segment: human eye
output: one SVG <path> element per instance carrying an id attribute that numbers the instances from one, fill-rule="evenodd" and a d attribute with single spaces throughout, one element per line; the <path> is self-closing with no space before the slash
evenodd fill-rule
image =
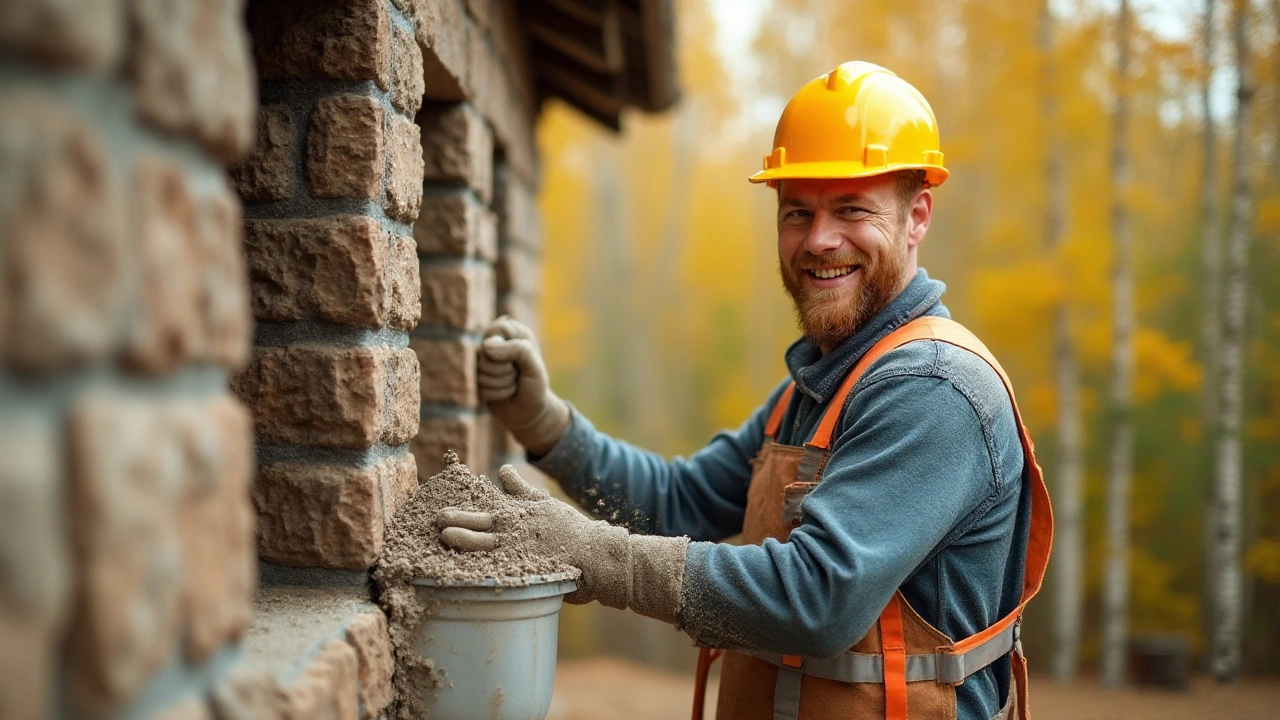
<path id="1" fill-rule="evenodd" d="M 840 207 L 837 211 L 838 214 L 845 216 L 853 216 L 866 214 L 870 211 L 863 207 L 854 205 L 846 205 Z"/>
<path id="2" fill-rule="evenodd" d="M 792 223 L 803 222 L 812 216 L 812 212 L 808 210 L 797 208 L 788 211 L 782 215 L 781 222 Z"/>

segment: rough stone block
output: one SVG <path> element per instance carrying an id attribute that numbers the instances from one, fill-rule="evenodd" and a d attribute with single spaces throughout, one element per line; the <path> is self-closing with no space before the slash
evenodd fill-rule
<path id="1" fill-rule="evenodd" d="M 317 102 L 311 115 L 306 146 L 306 164 L 311 195 L 318 198 L 355 198 L 376 199 L 381 195 L 385 153 L 383 131 L 383 108 L 375 98 L 361 95 L 340 95 L 322 98 Z"/>
<path id="2" fill-rule="evenodd" d="M 408 117 L 413 117 L 421 107 L 425 91 L 423 56 L 417 41 L 412 32 L 393 25 L 392 30 L 391 65 L 392 99 L 394 106 Z"/>
<path id="3" fill-rule="evenodd" d="M 411 340 L 411 346 L 417 355 L 421 371 L 421 398 L 424 403 L 450 404 L 470 408 L 478 407 L 477 386 L 477 356 L 478 344 L 473 341 L 464 339 L 454 340 L 418 339 Z"/>
<path id="4" fill-rule="evenodd" d="M 398 115 L 391 115 L 388 120 L 386 183 L 386 208 L 388 216 L 411 224 L 418 216 L 423 192 L 423 178 L 424 166 L 419 129 L 413 122 Z"/>
<path id="5" fill-rule="evenodd" d="M 416 391 L 415 385 L 402 386 L 416 379 L 416 372 L 404 368 L 412 356 L 411 351 L 384 346 L 342 347 L 303 346 L 299 347 L 257 347 L 248 366 L 231 380 L 232 389 L 253 412 L 257 437 L 261 442 L 364 449 L 378 442 L 402 443 L 407 423 L 400 421 Z M 393 355 L 398 363 L 391 368 Z"/>
<path id="6" fill-rule="evenodd" d="M 181 601 L 186 639 L 186 658 L 191 663 L 204 662 L 217 649 L 239 637 L 249 623 L 257 570 L 253 516 L 248 490 L 253 468 L 250 420 L 246 411 L 233 398 L 220 396 L 184 417 L 183 440 L 191 468 L 180 512 L 184 575 Z"/>
<path id="7" fill-rule="evenodd" d="M 486 31 L 489 29 L 491 18 L 494 11 L 493 6 L 495 0 L 467 0 L 467 10 L 469 14 L 481 30 Z"/>
<path id="8" fill-rule="evenodd" d="M 103 0 L 87 3 L 64 0 L 24 0 L 0 3 L 0 47 L 8 53 L 29 58 L 38 62 L 78 69 L 100 71 L 108 69 L 118 58 L 125 34 L 125 18 L 121 0 Z"/>
<path id="9" fill-rule="evenodd" d="M 69 707 L 79 716 L 101 717 L 119 711 L 168 662 L 178 637 L 183 568 L 178 522 L 180 501 L 190 466 L 181 437 L 182 413 L 164 405 L 95 392 L 83 397 L 72 411 L 70 422 L 70 525 L 78 570 L 75 608 L 68 636 L 76 639 L 67 646 L 67 679 Z"/>
<path id="10" fill-rule="evenodd" d="M 127 289 L 124 214 L 119 190 L 123 183 L 112 172 L 105 146 L 89 122 L 49 98 L 32 92 L 13 92 L 0 105 L 0 223 L 6 240 L 0 244 L 0 266 L 5 267 L 5 281 L 0 284 L 0 361 L 27 370 L 54 370 L 102 359 L 116 347 L 121 330 L 121 313 Z"/>
<path id="11" fill-rule="evenodd" d="M 265 220 L 246 222 L 245 227 L 245 246 L 247 253 L 254 316 L 259 320 L 288 321 L 315 319 L 364 327 L 382 327 L 389 322 L 392 304 L 397 308 L 395 315 L 403 322 L 410 311 L 402 308 L 413 292 L 402 288 L 406 262 L 400 239 L 390 244 L 386 233 L 373 218 L 362 216 L 337 216 L 317 219 Z M 388 280 L 388 251 L 396 247 L 393 283 Z M 397 286 L 401 297 L 392 297 Z"/>
<path id="12" fill-rule="evenodd" d="M 293 140 L 295 120 L 290 108 L 285 105 L 266 105 L 259 110 L 255 144 L 246 157 L 228 171 L 233 185 L 245 202 L 267 202 L 285 199 L 290 196 L 293 176 L 291 147 Z"/>
<path id="13" fill-rule="evenodd" d="M 467 58 L 465 34 L 465 11 L 461 0 L 392 0 L 414 21 L 419 45 L 423 48 L 424 90 L 427 98 L 439 101 L 456 101 L 466 97 L 467 75 Z"/>
<path id="14" fill-rule="evenodd" d="M 344 642 L 336 639 L 326 641 L 321 647 L 320 652 L 283 693 L 281 720 L 358 720 L 357 660 L 355 650 Z"/>
<path id="15" fill-rule="evenodd" d="M 399 508 L 418 489 L 418 483 L 415 457 L 410 453 L 406 453 L 394 456 L 387 461 L 377 466 L 385 521 L 389 522 Z"/>
<path id="16" fill-rule="evenodd" d="M 503 166 L 495 172 L 495 192 L 494 209 L 497 213 L 500 239 L 504 245 L 520 245 L 536 251 L 540 249 L 541 225 L 535 190 L 508 166 Z"/>
<path id="17" fill-rule="evenodd" d="M 133 0 L 130 4 L 131 33 L 129 68 L 141 115 L 162 129 L 195 138 L 214 156 L 229 163 L 248 150 L 252 142 L 257 102 L 256 85 L 243 18 L 244 0 L 207 0 L 196 3 L 173 2 L 169 0 Z"/>
<path id="18" fill-rule="evenodd" d="M 487 464 L 488 452 L 488 441 L 480 430 L 479 416 L 473 413 L 462 412 L 455 416 L 447 417 L 424 416 L 421 421 L 419 434 L 409 445 L 416 458 L 419 482 L 424 482 L 442 469 L 441 460 L 446 450 L 453 450 L 463 462 L 468 464 L 478 471 Z"/>
<path id="19" fill-rule="evenodd" d="M 236 369 L 246 361 L 252 341 L 252 320 L 249 303 L 249 291 L 239 202 L 228 189 L 220 187 L 210 196 L 200 200 L 197 210 L 198 234 L 197 271 L 200 276 L 198 300 L 201 319 L 199 330 L 203 348 L 202 358 L 211 360 L 229 369 Z"/>
<path id="20" fill-rule="evenodd" d="M 465 185 L 472 188 L 485 204 L 491 202 L 493 185 L 493 136 L 481 116 L 467 103 L 427 104 L 418 115 L 418 123 L 422 130 L 422 141 L 425 164 L 424 179 L 430 183 Z"/>
<path id="21" fill-rule="evenodd" d="M 540 259 L 530 251 L 519 246 L 512 246 L 502 252 L 495 267 L 498 293 L 511 293 L 532 297 L 538 296 L 541 286 L 541 266 Z"/>
<path id="22" fill-rule="evenodd" d="M 283 0 L 276 2 L 255 2 L 249 4 L 248 23 L 260 75 L 265 79 L 292 79 L 375 80 L 384 91 L 389 87 L 390 20 L 384 0 Z"/>
<path id="23" fill-rule="evenodd" d="M 417 355 L 409 348 L 387 349 L 387 411 L 385 417 L 385 425 L 382 435 L 382 442 L 394 446 L 407 442 L 418 432 L 419 412 L 419 383 L 420 367 Z"/>
<path id="24" fill-rule="evenodd" d="M 163 708 L 150 717 L 150 720 L 212 720 L 212 711 L 200 696 L 192 695 L 182 699 Z"/>
<path id="25" fill-rule="evenodd" d="M 389 240 L 389 250 L 387 268 L 390 300 L 388 311 L 387 324 L 397 329 L 408 330 L 417 325 L 421 315 L 421 288 L 418 257 L 415 251 L 415 243 L 412 238 L 400 235 L 390 235 Z"/>
<path id="26" fill-rule="evenodd" d="M 55 690 L 54 655 L 71 592 L 70 555 L 64 537 L 60 434 L 52 424 L 20 411 L 10 415 L 0 415 L 0 697 L 5 699 L 7 710 L 0 710 L 0 718 L 35 719 L 51 716 Z"/>
<path id="27" fill-rule="evenodd" d="M 489 266 L 477 264 L 423 264 L 421 269 L 422 283 L 422 313 L 420 325 L 431 327 L 442 327 L 467 331 L 479 331 L 493 318 L 495 297 L 493 271 Z"/>
<path id="28" fill-rule="evenodd" d="M 213 689 L 210 699 L 214 717 L 218 720 L 273 720 L 280 715 L 281 692 L 273 676 L 253 671 L 247 668 L 241 667 L 233 671 Z"/>
<path id="29" fill-rule="evenodd" d="M 382 548 L 384 528 L 384 489 L 393 500 L 404 492 L 405 475 L 413 466 L 405 456 L 389 456 L 371 467 L 359 468 L 344 465 L 292 462 L 271 463 L 262 467 L 254 483 L 253 500 L 258 516 L 258 548 L 262 560 L 286 566 L 364 570 L 375 562 Z"/>
<path id="30" fill-rule="evenodd" d="M 203 349 L 199 256 L 200 232 L 196 202 L 182 167 L 166 156 L 150 152 L 138 158 L 135 172 L 137 233 L 141 267 L 139 308 L 128 348 L 129 361 L 136 368 L 153 374 L 169 371 L 197 356 Z"/>
<path id="31" fill-rule="evenodd" d="M 395 669 L 386 616 L 379 609 L 357 614 L 351 621 L 346 630 L 346 640 L 355 650 L 359 663 L 358 669 L 359 695 L 365 718 L 376 718 L 390 702 L 393 696 L 392 677 Z"/>
<path id="32" fill-rule="evenodd" d="M 413 229 L 418 249 L 423 255 L 442 255 L 474 257 L 490 261 L 496 260 L 498 240 L 496 215 L 476 201 L 468 191 L 451 189 L 434 192 L 424 197 L 422 209 Z"/>

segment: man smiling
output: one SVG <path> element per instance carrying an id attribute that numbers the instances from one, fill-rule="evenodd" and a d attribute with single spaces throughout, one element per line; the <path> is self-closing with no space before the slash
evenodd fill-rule
<path id="1" fill-rule="evenodd" d="M 790 375 L 737 430 L 720 433 L 692 457 L 670 461 L 607 436 L 552 392 L 532 332 L 505 317 L 492 324 L 480 352 L 479 390 L 494 414 L 527 447 L 531 459 L 582 505 L 619 525 L 591 521 L 526 484 L 508 467 L 499 472 L 503 486 L 527 511 L 521 524 L 480 532 L 461 513 L 441 512 L 442 540 L 458 549 L 490 548 L 509 534 L 569 556 L 583 576 L 571 602 L 600 601 L 676 624 L 707 648 L 725 648 L 718 707 L 719 719 L 920 718 L 979 720 L 1027 715 L 1025 669 L 1017 639 L 1018 618 L 1043 578 L 1052 532 L 1047 493 L 1005 375 L 983 344 L 950 318 L 940 299 L 945 286 L 918 268 L 918 248 L 930 227 L 934 188 L 947 179 L 934 113 L 916 89 L 882 67 L 853 61 L 801 87 L 784 110 L 764 169 L 750 179 L 776 187 L 779 269 L 804 335 L 785 352 Z M 702 678 L 713 654 L 703 650 L 699 673 Z M 742 545 L 720 542 L 741 532 Z"/>

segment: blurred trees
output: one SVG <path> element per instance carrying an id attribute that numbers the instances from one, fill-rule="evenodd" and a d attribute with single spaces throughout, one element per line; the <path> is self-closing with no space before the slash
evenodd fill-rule
<path id="1" fill-rule="evenodd" d="M 1208 602 L 1204 546 L 1216 435 L 1202 403 L 1214 383 L 1200 329 L 1212 281 L 1203 264 L 1204 238 L 1226 232 L 1227 213 L 1205 213 L 1204 197 L 1227 195 L 1234 131 L 1205 135 L 1206 106 L 1226 129 L 1236 108 L 1231 61 L 1211 78 L 1198 18 L 1202 5 L 1184 5 L 1185 29 L 1154 28 L 1148 4 L 1134 4 L 1128 77 L 1129 183 L 1117 183 L 1110 162 L 1117 54 L 1115 3 L 1055 0 L 1051 44 L 1041 38 L 1042 5 L 1014 0 L 776 0 L 765 10 L 750 57 L 722 57 L 709 0 L 680 0 L 678 30 L 684 100 L 675 112 L 660 117 L 628 116 L 622 137 L 613 137 L 559 105 L 550 105 L 539 128 L 545 175 L 542 197 L 546 249 L 542 338 L 556 388 L 606 431 L 669 455 L 695 451 L 719 428 L 737 426 L 785 376 L 781 353 L 796 334 L 790 305 L 777 278 L 773 192 L 745 182 L 771 148 L 773 124 L 791 91 L 846 59 L 882 63 L 920 88 L 939 116 L 951 179 L 935 192 L 935 221 L 921 252 L 921 264 L 950 287 L 944 298 L 956 318 L 985 338 L 1012 376 L 1060 509 L 1070 488 L 1059 418 L 1071 413 L 1060 367 L 1064 351 L 1076 362 L 1082 437 L 1080 656 L 1088 667 L 1099 660 L 1101 637 L 1113 319 L 1111 196 L 1122 191 L 1132 228 L 1132 501 L 1128 511 L 1128 633 L 1179 631 L 1207 650 L 1201 619 Z M 1280 282 L 1280 51 L 1280 1 L 1255 2 L 1249 32 L 1254 109 L 1240 127 L 1255 211 L 1242 229 L 1247 296 L 1241 296 L 1240 455 L 1243 662 L 1246 670 L 1280 671 Z M 1051 658 L 1055 601 L 1033 602 L 1023 636 L 1034 658 Z M 1055 568 L 1046 595 L 1072 591 Z M 1055 181 L 1050 157 L 1057 146 L 1062 158 Z M 1061 238 L 1054 240 L 1053 213 L 1061 213 Z"/>

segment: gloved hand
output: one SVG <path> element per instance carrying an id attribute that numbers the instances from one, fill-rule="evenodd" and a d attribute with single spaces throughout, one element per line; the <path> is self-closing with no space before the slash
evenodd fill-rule
<path id="1" fill-rule="evenodd" d="M 577 590 L 564 598 L 569 603 L 582 604 L 596 600 L 607 606 L 621 609 L 629 608 L 640 614 L 674 624 L 679 622 L 684 564 L 689 541 L 687 537 L 673 538 L 630 534 L 626 529 L 600 521 L 591 520 L 568 505 L 527 484 L 509 464 L 499 470 L 498 475 L 505 493 L 522 508 L 522 513 L 514 527 L 494 527 L 494 518 L 490 514 L 449 508 L 442 509 L 437 515 L 441 542 L 456 550 L 465 552 L 490 550 L 507 542 L 525 542 L 542 554 L 560 557 L 582 571 Z"/>
<path id="2" fill-rule="evenodd" d="M 479 399 L 487 402 L 492 413 L 530 453 L 538 457 L 549 452 L 568 430 L 571 420 L 571 413 L 568 405 L 551 391 L 547 372 L 533 333 L 527 326 L 506 315 L 493 321 L 487 329 L 479 351 L 478 368 Z"/>

